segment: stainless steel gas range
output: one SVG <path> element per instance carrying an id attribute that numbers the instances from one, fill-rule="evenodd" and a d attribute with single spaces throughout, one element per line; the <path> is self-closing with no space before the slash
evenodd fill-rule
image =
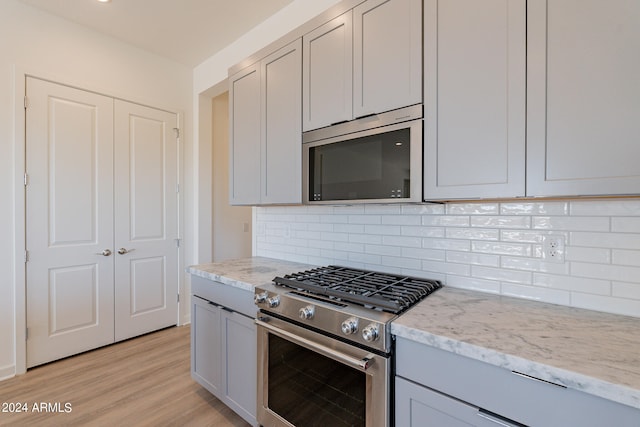
<path id="1" fill-rule="evenodd" d="M 391 406 L 392 362 L 393 348 L 389 322 L 443 285 L 438 281 L 369 271 L 337 266 L 327 266 L 274 278 L 273 283 L 255 288 L 255 302 L 259 309 L 256 323 L 258 327 L 258 422 L 263 426 L 358 426 L 369 427 L 388 426 L 392 424 Z"/>

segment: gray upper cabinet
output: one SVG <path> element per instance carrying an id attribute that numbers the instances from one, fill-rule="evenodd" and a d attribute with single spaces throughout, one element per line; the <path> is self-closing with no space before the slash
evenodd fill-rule
<path id="1" fill-rule="evenodd" d="M 422 0 L 369 0 L 353 8 L 353 41 L 354 45 L 353 94 L 353 115 L 357 117 L 391 110 L 422 102 Z"/>
<path id="2" fill-rule="evenodd" d="M 424 192 L 426 200 L 439 200 L 511 197 L 525 196 L 525 121 L 526 63 L 526 2 L 522 0 L 424 0 L 424 98 L 425 102 L 424 161 Z"/>
<path id="3" fill-rule="evenodd" d="M 260 135 L 261 131 L 260 74 L 260 64 L 258 63 L 244 69 L 230 77 L 230 94 L 229 98 L 230 118 L 230 187 L 229 191 L 230 205 L 247 205 L 259 203 L 261 187 L 260 172 Z"/>
<path id="4" fill-rule="evenodd" d="M 352 79 L 353 67 L 352 60 L 353 56 L 352 31 L 352 10 L 319 27 L 303 37 L 303 130 L 307 131 L 352 119 Z"/>
<path id="5" fill-rule="evenodd" d="M 527 184 L 527 195 L 536 196 L 638 194 L 640 190 L 640 121 L 640 2 L 635 0 L 528 0 Z"/>
<path id="6" fill-rule="evenodd" d="M 302 58 L 301 39 L 298 40 L 277 51 L 261 61 L 262 98 L 262 128 L 261 132 L 262 150 L 261 204 L 302 203 L 302 140 L 301 117 Z"/>
<path id="7" fill-rule="evenodd" d="M 297 39 L 258 62 L 242 70 L 230 77 L 230 160 L 231 164 L 230 201 L 232 205 L 288 204 L 302 203 L 301 158 L 302 154 L 301 103 L 302 59 L 301 40 Z"/>
<path id="8" fill-rule="evenodd" d="M 388 111 L 422 102 L 422 0 L 368 0 L 303 36 L 303 130 L 308 131 L 366 115 Z"/>

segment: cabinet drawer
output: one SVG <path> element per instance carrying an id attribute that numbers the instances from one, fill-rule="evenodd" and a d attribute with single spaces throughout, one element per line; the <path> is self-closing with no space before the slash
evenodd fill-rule
<path id="1" fill-rule="evenodd" d="M 401 338 L 397 338 L 396 374 L 403 377 L 478 407 L 524 424 L 535 426 L 566 426 L 570 425 L 593 426 L 612 425 L 637 427 L 640 416 L 640 410 L 559 385 L 523 376 L 490 364 Z"/>
<path id="2" fill-rule="evenodd" d="M 243 314 L 255 319 L 257 309 L 253 301 L 253 292 L 231 286 L 218 282 L 191 275 L 191 293 L 202 298 Z"/>

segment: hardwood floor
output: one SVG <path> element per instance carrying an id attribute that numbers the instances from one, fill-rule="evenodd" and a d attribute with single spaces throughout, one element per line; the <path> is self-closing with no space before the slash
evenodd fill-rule
<path id="1" fill-rule="evenodd" d="M 193 380 L 190 376 L 189 326 L 170 328 L 31 369 L 26 374 L 0 382 L 0 426 L 14 425 L 19 426 L 188 426 L 244 427 L 249 425 Z M 16 413 L 14 404 L 26 404 L 27 412 Z"/>

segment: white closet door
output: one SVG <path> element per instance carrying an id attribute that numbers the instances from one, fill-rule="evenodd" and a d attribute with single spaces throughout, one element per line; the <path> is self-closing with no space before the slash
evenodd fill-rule
<path id="1" fill-rule="evenodd" d="M 178 249 L 176 241 L 178 237 L 178 141 L 174 130 L 177 126 L 177 118 L 175 114 L 123 101 L 115 100 L 115 245 L 114 250 L 115 266 L 115 337 L 117 341 L 176 324 L 178 313 Z"/>
<path id="2" fill-rule="evenodd" d="M 27 290 L 27 366 L 30 367 L 113 342 L 114 338 L 113 321 L 113 269 L 114 255 L 102 250 L 113 250 L 113 100 L 107 97 L 28 77 L 26 85 L 29 105 L 26 111 L 26 151 L 28 182 L 26 189 L 26 241 L 30 261 L 26 264 Z"/>

